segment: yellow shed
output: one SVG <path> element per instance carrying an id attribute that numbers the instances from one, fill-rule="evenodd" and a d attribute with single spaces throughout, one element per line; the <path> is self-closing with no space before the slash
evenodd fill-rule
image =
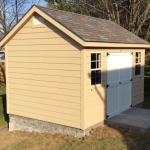
<path id="1" fill-rule="evenodd" d="M 144 68 L 145 48 L 150 47 L 150 44 L 143 40 L 111 21 L 103 19 L 48 8 L 34 5 L 27 13 L 0 43 L 0 48 L 5 48 L 6 70 L 7 94 L 7 112 L 10 118 L 9 125 L 9 130 L 20 130 L 70 134 L 79 137 L 86 135 L 93 128 L 103 124 L 105 120 L 131 107 L 143 102 L 144 98 Z"/>

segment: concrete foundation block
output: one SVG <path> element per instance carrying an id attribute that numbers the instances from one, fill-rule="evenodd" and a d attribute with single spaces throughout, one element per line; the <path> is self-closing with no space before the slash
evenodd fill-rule
<path id="1" fill-rule="evenodd" d="M 86 135 L 88 135 L 91 130 L 92 129 L 104 124 L 103 122 L 100 123 L 89 128 L 85 130 L 83 130 L 71 127 L 66 126 L 53 123 L 49 122 L 42 121 L 34 119 L 24 117 L 10 114 L 9 116 L 10 120 L 9 125 L 9 131 L 20 130 L 20 131 L 35 132 L 48 132 L 52 134 L 60 133 L 61 134 L 71 135 L 75 137 L 81 138 L 85 136 Z"/>

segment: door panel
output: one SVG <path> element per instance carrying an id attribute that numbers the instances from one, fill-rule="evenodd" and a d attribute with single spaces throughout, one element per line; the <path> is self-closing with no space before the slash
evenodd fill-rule
<path id="1" fill-rule="evenodd" d="M 110 53 L 110 55 L 108 55 L 108 62 L 107 81 L 108 86 L 107 91 L 107 115 L 110 117 L 120 112 L 125 110 L 130 107 L 131 103 L 131 80 L 132 62 L 132 57 L 131 53 Z"/>
<path id="2" fill-rule="evenodd" d="M 107 109 L 108 107 L 107 111 L 108 109 L 107 113 L 108 115 L 112 114 L 111 115 L 115 114 L 119 112 L 119 86 L 115 86 L 113 87 L 109 87 L 107 93 L 108 91 L 107 98 Z"/>
<path id="3" fill-rule="evenodd" d="M 108 68 L 109 72 L 107 76 L 107 80 L 108 84 L 119 83 L 119 69 L 120 67 L 118 62 L 120 61 L 119 58 L 120 60 L 119 54 L 115 53 L 117 54 L 109 55 L 108 56 Z"/>
<path id="4" fill-rule="evenodd" d="M 120 91 L 119 94 L 119 105 L 120 111 L 123 111 L 130 107 L 131 103 L 131 82 L 128 83 L 122 84 L 121 83 L 119 90 Z"/>
<path id="5" fill-rule="evenodd" d="M 131 69 L 132 65 L 131 67 L 132 63 L 132 55 L 130 53 L 124 54 L 126 53 L 122 53 L 120 56 L 121 60 L 120 65 L 120 81 L 125 81 L 123 80 L 127 81 L 125 80 L 131 80 Z"/>

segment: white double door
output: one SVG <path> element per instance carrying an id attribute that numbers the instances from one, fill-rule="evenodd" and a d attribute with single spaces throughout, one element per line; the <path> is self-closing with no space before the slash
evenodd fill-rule
<path id="1" fill-rule="evenodd" d="M 132 66 L 132 54 L 130 53 L 109 53 L 108 56 L 108 61 L 107 70 L 108 68 L 107 75 L 107 116 L 110 117 L 111 117 L 121 112 L 130 108 L 131 104 L 131 86 L 132 78 L 131 80 Z"/>

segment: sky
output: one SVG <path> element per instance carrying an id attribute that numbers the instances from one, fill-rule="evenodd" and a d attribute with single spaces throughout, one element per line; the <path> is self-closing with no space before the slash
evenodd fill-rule
<path id="1" fill-rule="evenodd" d="M 43 0 L 41 0 L 40 4 L 38 5 L 45 6 L 46 6 L 47 2 L 46 2 Z"/>

